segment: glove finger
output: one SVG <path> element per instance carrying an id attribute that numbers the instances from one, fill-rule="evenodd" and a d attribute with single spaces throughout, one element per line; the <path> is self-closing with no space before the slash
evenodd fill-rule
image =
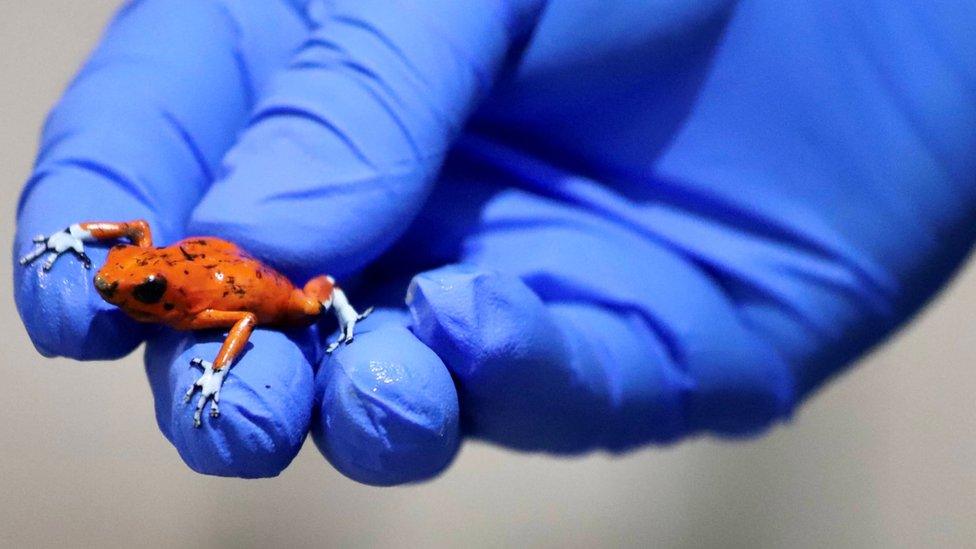
<path id="1" fill-rule="evenodd" d="M 511 50 L 513 42 L 526 34 L 542 3 L 534 0 L 500 3 L 479 0 L 461 3 L 447 1 L 401 2 L 392 8 L 388 2 L 335 1 L 286 70 L 282 71 L 257 107 L 249 126 L 226 159 L 226 175 L 211 188 L 192 214 L 191 231 L 226 236 L 261 257 L 272 258 L 278 268 L 297 278 L 305 279 L 326 270 L 339 277 L 358 269 L 377 256 L 401 234 L 420 207 L 452 141 L 481 97 L 487 92 Z"/>
<path id="2" fill-rule="evenodd" d="M 357 481 L 374 485 L 392 485 L 422 480 L 432 477 L 449 465 L 458 450 L 460 440 L 457 396 L 451 376 L 441 360 L 403 326 L 408 319 L 403 312 L 379 310 L 360 324 L 354 343 L 342 346 L 323 362 L 315 381 L 316 406 L 312 428 L 313 437 L 319 449 L 339 471 Z"/>
<path id="3" fill-rule="evenodd" d="M 230 369 L 219 393 L 219 417 L 210 417 L 210 403 L 204 407 L 201 427 L 194 428 L 193 414 L 200 391 L 196 391 L 189 402 L 185 402 L 184 394 L 202 374 L 202 369 L 191 365 L 194 358 L 213 361 L 226 334 L 217 331 L 181 332 L 166 330 L 149 340 L 146 350 L 146 368 L 155 401 L 156 418 L 160 429 L 190 468 L 200 473 L 221 476 L 251 478 L 276 476 L 291 462 L 300 449 L 308 431 L 313 403 L 313 363 L 317 354 L 313 331 L 298 331 L 286 335 L 278 331 L 259 329 L 254 331 L 244 352 Z"/>
<path id="4" fill-rule="evenodd" d="M 244 121 L 258 87 L 306 34 L 308 28 L 294 5 L 277 2 L 245 3 L 147 0 L 128 4 L 110 25 L 103 40 L 53 110 L 45 127 L 35 169 L 23 192 L 18 209 L 15 260 L 31 250 L 33 236 L 52 233 L 79 221 L 147 219 L 162 243 L 181 236 L 185 220 L 214 175 L 220 159 Z M 118 357 L 131 351 L 145 335 L 145 330 L 101 301 L 91 287 L 91 275 L 70 258 L 62 258 L 50 273 L 40 273 L 40 260 L 27 268 L 15 267 L 14 283 L 17 307 L 39 352 L 85 359 Z M 105 258 L 106 251 L 94 246 L 90 254 L 97 266 Z"/>
<path id="5" fill-rule="evenodd" d="M 664 347 L 639 322 L 591 305 L 571 304 L 548 307 L 517 278 L 466 266 L 451 266 L 416 276 L 408 295 L 414 334 L 440 356 L 457 380 L 465 433 L 519 449 L 571 453 L 601 447 L 617 449 L 649 440 L 669 441 L 688 430 L 682 415 L 685 394 L 691 387 L 685 373 L 670 367 Z M 626 436 L 635 428 L 643 432 L 639 439 Z"/>
<path id="6" fill-rule="evenodd" d="M 707 273 L 674 251 L 625 228 L 570 207 L 517 192 L 506 192 L 491 200 L 483 213 L 481 231 L 467 239 L 464 258 L 472 267 L 451 267 L 416 276 L 407 297 L 416 335 L 442 358 L 458 381 L 464 424 L 475 435 L 518 448 L 570 452 L 599 447 L 618 449 L 651 441 L 667 441 L 702 429 L 725 434 L 753 433 L 790 412 L 794 399 L 792 381 L 784 358 L 742 322 L 731 300 Z"/>

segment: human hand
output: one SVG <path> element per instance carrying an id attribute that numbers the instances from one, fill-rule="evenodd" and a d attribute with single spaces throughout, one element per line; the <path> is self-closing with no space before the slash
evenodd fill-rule
<path id="1" fill-rule="evenodd" d="M 15 281 L 18 307 L 40 352 L 83 358 L 122 357 L 148 336 L 147 363 L 160 427 L 193 469 L 214 475 L 273 476 L 290 462 L 310 429 L 325 456 L 342 472 L 365 483 L 392 484 L 431 477 L 450 462 L 462 432 L 516 448 L 560 452 L 627 448 L 699 433 L 750 434 L 789 414 L 795 403 L 913 312 L 946 278 L 972 241 L 974 114 L 965 54 L 974 46 L 963 24 L 975 14 L 925 12 L 926 27 L 912 28 L 897 9 L 874 14 L 852 6 L 781 7 L 770 3 L 551 3 L 524 57 L 517 55 L 535 20 L 538 2 L 426 2 L 421 5 L 340 2 L 331 12 L 315 2 L 147 2 L 126 8 L 51 117 L 35 172 L 20 204 L 15 255 L 30 251 L 32 236 L 85 219 L 146 218 L 163 244 L 190 233 L 231 238 L 301 282 L 320 271 L 346 277 L 368 265 L 356 301 L 392 304 L 415 271 L 460 262 L 415 277 L 408 293 L 409 316 L 392 308 L 365 321 L 355 343 L 322 360 L 319 334 L 258 330 L 223 388 L 221 421 L 194 432 L 180 395 L 195 375 L 188 359 L 215 353 L 220 334 L 178 333 L 134 323 L 99 299 L 80 264 L 60 261 L 49 274 L 19 269 Z M 936 71 L 937 90 L 914 68 Z M 953 47 L 932 49 L 934 35 Z M 91 248 L 96 266 L 105 250 Z"/>

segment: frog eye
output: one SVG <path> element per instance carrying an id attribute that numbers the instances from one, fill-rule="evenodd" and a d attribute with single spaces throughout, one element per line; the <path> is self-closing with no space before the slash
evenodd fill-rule
<path id="1" fill-rule="evenodd" d="M 132 290 L 132 294 L 135 299 L 146 304 L 154 304 L 159 302 L 165 293 L 167 288 L 167 281 L 165 277 L 161 275 L 150 275 L 141 283 Z"/>

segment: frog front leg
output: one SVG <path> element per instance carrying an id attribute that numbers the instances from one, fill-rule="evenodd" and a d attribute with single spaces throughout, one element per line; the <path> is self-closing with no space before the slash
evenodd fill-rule
<path id="1" fill-rule="evenodd" d="M 45 272 L 50 271 L 57 259 L 63 254 L 70 251 L 80 259 L 87 270 L 91 268 L 91 261 L 85 252 L 84 243 L 122 238 L 127 238 L 135 245 L 141 247 L 152 247 L 152 237 L 148 223 L 143 220 L 136 220 L 127 222 L 87 222 L 74 224 L 49 236 L 40 235 L 34 238 L 35 248 L 18 262 L 25 267 L 47 253 L 47 258 L 42 267 Z"/>
<path id="2" fill-rule="evenodd" d="M 228 335 L 225 339 L 216 357 L 212 363 L 199 358 L 192 359 L 191 364 L 203 367 L 204 374 L 194 382 L 185 394 L 184 402 L 189 402 L 197 389 L 201 390 L 194 413 L 194 427 L 200 427 L 202 411 L 207 401 L 211 400 L 211 417 L 219 417 L 219 400 L 220 390 L 225 379 L 227 372 L 243 350 L 257 322 L 257 317 L 251 312 L 206 310 L 197 315 L 191 323 L 190 329 L 213 329 L 230 327 Z"/>

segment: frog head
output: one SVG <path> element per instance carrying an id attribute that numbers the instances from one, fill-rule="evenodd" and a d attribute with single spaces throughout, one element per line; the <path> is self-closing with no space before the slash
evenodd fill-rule
<path id="1" fill-rule="evenodd" d="M 156 321 L 167 314 L 166 299 L 169 286 L 164 270 L 167 264 L 161 260 L 152 248 L 144 248 L 128 245 L 119 245 L 111 248 L 105 263 L 93 279 L 94 287 L 105 301 L 117 306 L 137 320 L 144 321 Z"/>

